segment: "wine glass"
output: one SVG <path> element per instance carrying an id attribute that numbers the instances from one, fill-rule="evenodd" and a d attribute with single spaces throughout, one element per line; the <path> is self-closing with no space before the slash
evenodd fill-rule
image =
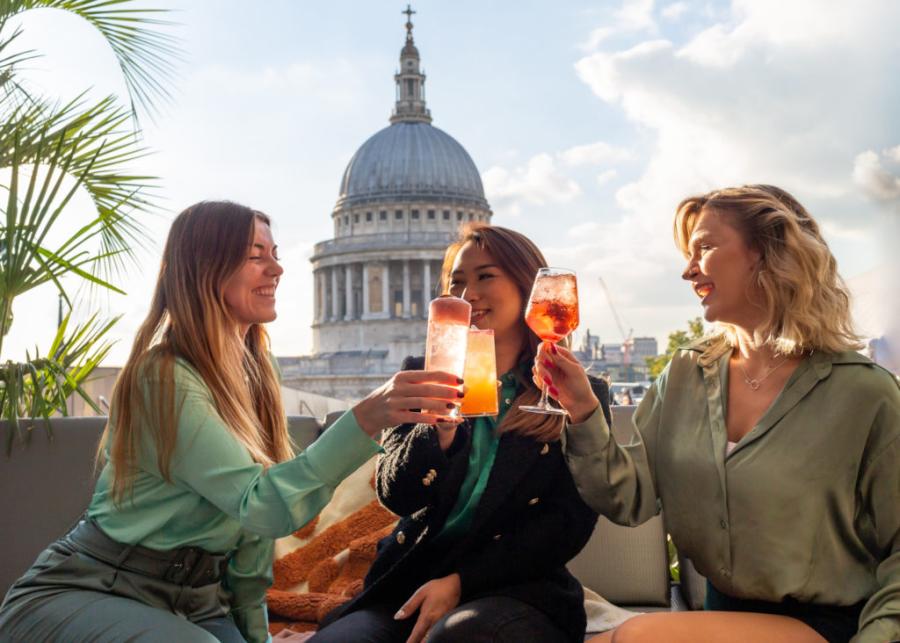
<path id="1" fill-rule="evenodd" d="M 527 324 L 541 340 L 554 344 L 563 339 L 578 327 L 579 315 L 576 274 L 572 270 L 547 267 L 539 270 L 536 276 L 525 314 L 525 320 Z M 552 406 L 549 402 L 546 385 L 542 385 L 541 399 L 537 405 L 519 407 L 525 411 L 544 414 L 565 415 L 566 410 Z"/>

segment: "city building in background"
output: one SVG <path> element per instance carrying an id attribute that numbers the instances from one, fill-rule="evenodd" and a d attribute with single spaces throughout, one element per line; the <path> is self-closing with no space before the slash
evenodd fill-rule
<path id="1" fill-rule="evenodd" d="M 436 294 L 443 254 L 462 223 L 470 221 L 490 222 L 492 214 L 483 189 L 479 171 L 469 154 L 455 139 L 433 125 L 425 97 L 425 76 L 421 69 L 419 52 L 413 41 L 411 11 L 407 10 L 406 39 L 400 55 L 400 70 L 395 74 L 396 100 L 389 126 L 370 136 L 350 159 L 341 181 L 339 197 L 332 212 L 334 238 L 316 244 L 311 259 L 314 277 L 313 354 L 296 357 L 278 357 L 286 386 L 334 398 L 353 401 L 364 396 L 398 370 L 404 357 L 423 353 L 428 303 Z"/>
<path id="2" fill-rule="evenodd" d="M 578 340 L 573 341 L 574 353 L 591 375 L 608 374 L 613 382 L 644 382 L 649 380 L 649 370 L 645 358 L 658 356 L 658 341 L 652 337 L 635 337 L 619 343 L 602 343 L 598 336 L 592 334 L 587 328 Z"/>

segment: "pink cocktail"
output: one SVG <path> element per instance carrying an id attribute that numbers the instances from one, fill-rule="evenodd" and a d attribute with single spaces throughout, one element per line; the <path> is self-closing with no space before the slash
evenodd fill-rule
<path id="1" fill-rule="evenodd" d="M 462 378 L 464 373 L 471 309 L 470 304 L 461 298 L 449 296 L 442 296 L 430 301 L 425 356 L 425 369 L 444 371 Z M 454 409 L 448 416 L 458 417 L 458 409 Z"/>

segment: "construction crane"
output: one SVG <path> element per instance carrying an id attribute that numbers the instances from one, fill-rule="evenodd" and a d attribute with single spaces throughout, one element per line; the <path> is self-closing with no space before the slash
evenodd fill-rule
<path id="1" fill-rule="evenodd" d="M 611 311 L 619 331 L 623 339 L 622 345 L 623 361 L 623 365 L 626 371 L 630 371 L 631 354 L 633 349 L 634 342 L 633 337 L 633 329 L 630 328 L 627 335 L 623 324 L 613 302 L 609 288 L 602 277 L 598 277 L 600 283 L 604 291 Z"/>

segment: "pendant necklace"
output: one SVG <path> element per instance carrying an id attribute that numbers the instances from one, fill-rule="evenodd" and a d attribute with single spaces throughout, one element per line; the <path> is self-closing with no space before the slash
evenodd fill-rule
<path id="1" fill-rule="evenodd" d="M 781 362 L 767 370 L 763 376 L 758 378 L 751 378 L 741 363 L 737 363 L 743 375 L 745 383 L 754 391 L 758 390 L 762 382 L 766 379 L 779 368 L 788 360 L 788 356 L 785 356 Z"/>

